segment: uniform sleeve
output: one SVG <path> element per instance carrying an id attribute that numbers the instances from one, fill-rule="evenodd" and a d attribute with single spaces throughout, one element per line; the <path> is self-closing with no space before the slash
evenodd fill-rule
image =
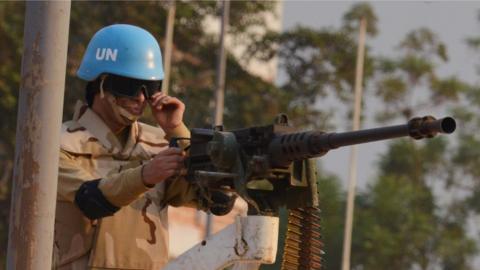
<path id="1" fill-rule="evenodd" d="M 87 181 L 95 180 L 96 178 L 86 170 L 82 168 L 76 164 L 75 159 L 72 155 L 67 152 L 63 150 L 60 150 L 59 169 L 58 187 L 57 191 L 59 200 L 73 202 L 77 191 L 82 184 Z"/>
<path id="2" fill-rule="evenodd" d="M 142 194 L 149 189 L 143 183 L 141 175 L 141 167 L 138 162 L 136 166 L 108 176 L 99 181 L 98 188 L 109 202 L 115 206 L 120 207 L 127 205 L 136 199 Z M 74 202 L 75 196 L 81 185 L 88 181 L 96 180 L 99 179 L 77 164 L 74 156 L 65 151 L 61 150 L 60 153 L 59 172 L 58 195 L 60 200 L 64 200 Z"/>
<path id="3" fill-rule="evenodd" d="M 188 128 L 186 127 L 184 123 L 181 124 L 181 125 L 171 131 L 166 134 L 166 138 L 169 142 L 172 137 L 190 138 L 190 132 Z M 181 148 L 184 149 L 190 144 L 189 140 L 179 140 L 178 143 Z"/>
<path id="4" fill-rule="evenodd" d="M 110 175 L 101 180 L 99 184 L 99 188 L 107 199 L 110 202 L 114 205 L 120 207 L 125 206 L 137 199 L 140 195 L 149 190 L 148 186 L 145 186 L 142 180 L 142 165 L 136 167 L 124 170 L 122 172 Z"/>

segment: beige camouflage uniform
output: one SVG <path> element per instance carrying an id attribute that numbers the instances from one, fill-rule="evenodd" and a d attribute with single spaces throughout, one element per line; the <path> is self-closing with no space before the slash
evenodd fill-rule
<path id="1" fill-rule="evenodd" d="M 58 192 L 55 225 L 54 257 L 56 268 L 62 270 L 73 269 L 160 269 L 168 262 L 168 233 L 167 204 L 175 206 L 182 205 L 196 205 L 196 190 L 182 179 L 161 183 L 150 189 L 143 184 L 141 177 L 141 164 L 168 146 L 163 129 L 136 122 L 131 126 L 129 136 L 124 147 L 100 118 L 89 107 L 78 106 L 73 120 L 62 124 Z M 75 193 L 83 182 L 101 179 L 98 187 L 109 202 L 122 208 L 112 216 L 92 221 L 85 217 L 74 203 Z M 167 136 L 189 137 L 189 131 L 183 125 Z"/>

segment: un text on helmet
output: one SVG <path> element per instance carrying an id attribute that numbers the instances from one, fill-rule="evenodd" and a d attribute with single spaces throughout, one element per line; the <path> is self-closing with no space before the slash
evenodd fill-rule
<path id="1" fill-rule="evenodd" d="M 111 61 L 115 62 L 117 57 L 118 50 L 117 49 L 105 48 L 97 48 L 96 53 L 96 59 L 99 60 Z"/>

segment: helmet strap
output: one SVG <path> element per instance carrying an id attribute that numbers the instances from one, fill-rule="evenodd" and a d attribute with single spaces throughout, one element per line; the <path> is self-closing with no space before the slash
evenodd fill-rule
<path id="1" fill-rule="evenodd" d="M 103 86 L 106 76 L 104 74 L 101 78 L 100 85 L 100 98 L 102 98 L 102 100 L 105 96 Z"/>

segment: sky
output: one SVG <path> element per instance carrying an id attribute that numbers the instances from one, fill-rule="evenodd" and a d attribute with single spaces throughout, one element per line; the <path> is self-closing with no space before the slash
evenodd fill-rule
<path id="1" fill-rule="evenodd" d="M 375 38 L 367 38 L 366 44 L 370 47 L 373 54 L 388 55 L 395 53 L 395 48 L 409 31 L 422 27 L 427 27 L 438 35 L 439 39 L 445 43 L 450 57 L 449 62 L 439 69 L 439 74 L 443 76 L 456 75 L 461 79 L 470 83 L 479 83 L 480 76 L 477 72 L 476 65 L 480 65 L 480 54 L 476 53 L 466 45 L 465 38 L 473 36 L 480 36 L 480 22 L 478 15 L 480 11 L 480 2 L 410 1 L 382 1 L 380 2 L 370 2 L 378 19 L 377 24 L 379 32 Z M 303 25 L 318 29 L 325 27 L 340 27 L 343 15 L 355 2 L 350 1 L 283 1 L 283 30 L 289 29 L 298 25 Z M 386 152 L 387 144 L 383 142 L 377 142 L 358 146 L 358 190 L 364 189 L 374 179 L 376 166 L 380 154 Z M 337 174 L 340 178 L 345 188 L 348 180 L 349 160 L 350 150 L 346 148 L 331 151 L 321 159 L 324 170 Z M 371 128 L 380 126 L 373 121 L 373 111 L 380 106 L 373 98 L 366 96 L 364 101 L 366 121 L 362 124 L 362 128 Z M 425 112 L 442 118 L 446 112 L 440 108 L 439 110 Z M 346 123 L 337 123 L 337 131 L 348 131 Z M 328 101 L 318 101 L 318 106 L 328 106 Z M 392 122 L 387 125 L 404 124 L 401 122 Z M 368 87 L 363 91 L 373 93 Z"/>

